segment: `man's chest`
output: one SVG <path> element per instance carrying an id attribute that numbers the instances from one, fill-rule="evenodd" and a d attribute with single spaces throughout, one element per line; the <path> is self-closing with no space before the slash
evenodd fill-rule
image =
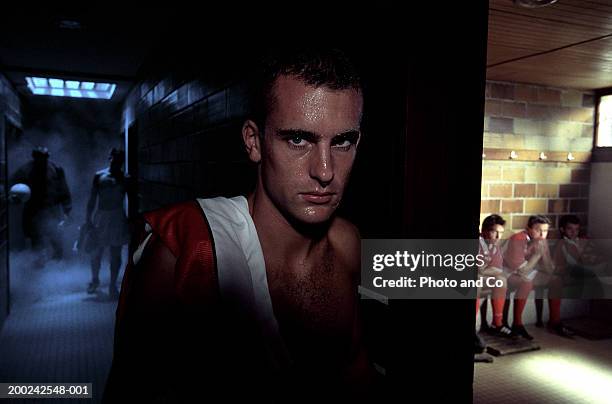
<path id="1" fill-rule="evenodd" d="M 300 349 L 306 340 L 310 346 L 317 346 L 325 351 L 325 347 L 330 349 L 334 346 L 349 344 L 352 329 L 356 304 L 356 295 L 354 283 L 347 268 L 340 268 L 339 263 L 332 259 L 321 260 L 318 264 L 307 264 L 294 266 L 280 263 L 273 264 L 268 266 L 268 285 L 275 313 L 281 332 L 288 343 L 294 349 Z"/>

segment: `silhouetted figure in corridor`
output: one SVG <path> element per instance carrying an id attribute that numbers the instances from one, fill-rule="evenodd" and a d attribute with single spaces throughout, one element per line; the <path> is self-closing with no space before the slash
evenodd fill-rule
<path id="1" fill-rule="evenodd" d="M 127 188 L 127 181 L 122 169 L 124 161 L 124 151 L 113 148 L 110 153 L 109 158 L 110 162 L 109 167 L 97 172 L 94 177 L 91 192 L 87 206 L 86 225 L 93 234 L 95 245 L 91 253 L 91 265 L 92 279 L 88 286 L 88 293 L 94 294 L 99 285 L 99 275 L 102 257 L 105 248 L 108 247 L 110 251 L 110 273 L 109 296 L 116 299 L 119 294 L 116 283 L 121 263 L 121 256 L 122 246 L 129 242 L 129 232 L 127 220 L 123 207 L 123 203 Z"/>
<path id="2" fill-rule="evenodd" d="M 59 260 L 63 258 L 63 247 L 60 235 L 60 229 L 68 218 L 72 208 L 71 195 L 66 180 L 64 170 L 58 165 L 49 160 L 49 150 L 45 147 L 36 147 L 32 152 L 32 160 L 19 168 L 13 175 L 10 180 L 11 185 L 21 183 L 28 185 L 31 190 L 31 197 L 24 205 L 22 222 L 25 236 L 31 239 L 32 249 L 38 252 L 43 252 L 47 240 L 53 251 L 51 258 Z M 47 255 L 41 254 L 34 265 L 43 266 Z"/>

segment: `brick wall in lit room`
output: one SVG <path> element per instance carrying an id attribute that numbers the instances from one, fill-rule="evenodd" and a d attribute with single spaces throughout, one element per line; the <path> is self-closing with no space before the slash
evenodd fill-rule
<path id="1" fill-rule="evenodd" d="M 481 204 L 481 220 L 490 213 L 499 213 L 508 221 L 506 237 L 524 228 L 530 215 L 541 214 L 548 216 L 556 229 L 559 216 L 570 213 L 578 215 L 587 226 L 589 198 L 590 166 L 589 161 L 593 146 L 594 122 L 594 96 L 592 92 L 505 82 L 489 81 L 486 87 Z M 557 235 L 553 230 L 551 237 Z"/>

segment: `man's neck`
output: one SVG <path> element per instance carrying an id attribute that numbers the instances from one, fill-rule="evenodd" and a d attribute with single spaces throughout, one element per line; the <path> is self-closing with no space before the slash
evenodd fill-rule
<path id="1" fill-rule="evenodd" d="M 287 219 L 276 207 L 262 189 L 258 186 L 255 191 L 247 197 L 250 214 L 256 227 L 258 236 L 265 255 L 277 259 L 286 259 L 290 258 L 302 261 L 306 259 L 314 249 L 327 241 L 327 224 L 323 229 L 305 225 L 302 229 L 300 225 L 290 223 Z"/>

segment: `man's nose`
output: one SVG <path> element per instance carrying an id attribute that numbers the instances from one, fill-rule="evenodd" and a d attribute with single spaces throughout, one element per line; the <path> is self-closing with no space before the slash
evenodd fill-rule
<path id="1" fill-rule="evenodd" d="M 315 152 L 311 159 L 310 166 L 310 176 L 318 181 L 324 187 L 328 185 L 334 179 L 334 173 L 333 160 L 331 154 L 331 150 L 330 146 L 319 144 L 315 151 Z"/>

